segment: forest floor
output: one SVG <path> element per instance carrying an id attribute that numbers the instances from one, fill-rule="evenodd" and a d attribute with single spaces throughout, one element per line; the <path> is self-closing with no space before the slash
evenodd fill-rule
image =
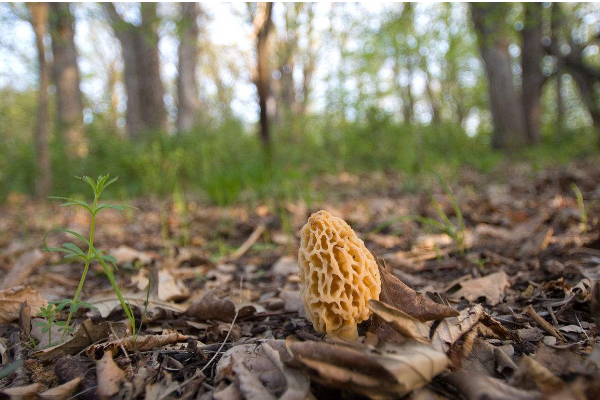
<path id="1" fill-rule="evenodd" d="M 452 189 L 456 199 L 440 184 L 431 191 L 404 192 L 396 175 L 334 176 L 321 178 L 314 186 L 326 196 L 319 204 L 291 203 L 271 206 L 217 208 L 192 201 L 166 202 L 147 198 L 132 202 L 138 209 L 103 211 L 96 226 L 95 245 L 116 258 L 115 277 L 127 302 L 133 306 L 139 335 L 135 341 L 128 334 L 132 328 L 99 264 L 92 263 L 81 297 L 95 309 L 82 305 L 71 322 L 78 329 L 63 339 L 57 323 L 44 330 L 37 312 L 49 302 L 74 296 L 84 263 L 63 261 L 60 254 L 41 252 L 44 233 L 60 226 L 87 235 L 90 220 L 84 209 L 31 201 L 14 194 L 0 209 L 0 397 L 56 399 L 138 398 L 231 399 L 380 398 L 447 399 L 600 399 L 600 348 L 598 344 L 600 317 L 600 168 L 592 162 L 535 172 L 517 164 L 496 175 L 482 175 L 466 169 Z M 324 209 L 348 222 L 374 255 L 386 261 L 380 265 L 387 308 L 359 326 L 359 341 L 353 344 L 317 332 L 306 318 L 300 295 L 297 259 L 298 233 L 312 212 Z M 455 308 L 457 316 L 422 318 L 433 302 Z M 69 239 L 61 232 L 49 234 L 49 245 L 57 246 Z M 58 322 L 67 319 L 66 308 L 51 316 Z M 584 201 L 578 202 L 574 185 L 581 191 Z"/>

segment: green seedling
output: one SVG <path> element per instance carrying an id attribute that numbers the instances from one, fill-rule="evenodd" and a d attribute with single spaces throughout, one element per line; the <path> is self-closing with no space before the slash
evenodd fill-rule
<path id="1" fill-rule="evenodd" d="M 135 321 L 133 311 L 130 305 L 126 303 L 114 276 L 111 266 L 116 269 L 116 259 L 105 252 L 94 247 L 94 239 L 98 214 L 102 211 L 108 209 L 123 211 L 127 206 L 108 204 L 100 204 L 99 200 L 102 193 L 108 186 L 115 182 L 117 178 L 109 179 L 109 175 L 99 176 L 96 181 L 87 176 L 77 177 L 90 185 L 93 191 L 94 197 L 92 204 L 73 199 L 61 197 L 50 197 L 66 201 L 60 206 L 76 206 L 85 209 L 91 216 L 90 230 L 88 238 L 72 230 L 57 228 L 46 233 L 43 240 L 44 250 L 50 252 L 59 252 L 64 253 L 64 259 L 77 259 L 85 262 L 78 287 L 72 300 L 60 303 L 64 309 L 69 304 L 69 314 L 63 330 L 63 339 L 70 330 L 70 324 L 73 314 L 84 304 L 89 307 L 91 305 L 78 301 L 91 263 L 95 261 L 100 264 L 112 287 L 132 327 L 132 335 L 136 337 Z M 53 232 L 62 232 L 75 237 L 87 245 L 87 252 L 74 243 L 66 243 L 59 247 L 48 247 L 46 241 L 47 235 Z"/>
<path id="2" fill-rule="evenodd" d="M 55 343 L 52 342 L 52 330 L 54 326 L 59 326 L 66 331 L 67 330 L 66 321 L 57 321 L 57 313 L 65 307 L 67 303 L 58 305 L 54 302 L 50 302 L 47 307 L 40 307 L 40 311 L 37 316 L 44 319 L 44 321 L 35 322 L 35 326 L 41 327 L 41 333 L 48 333 L 48 343 L 47 347 L 52 347 Z"/>
<path id="3" fill-rule="evenodd" d="M 431 202 L 441 220 L 420 216 L 405 216 L 389 222 L 387 226 L 391 225 L 391 223 L 403 220 L 414 220 L 437 230 L 450 236 L 459 249 L 461 253 L 465 253 L 466 244 L 465 241 L 465 234 L 466 230 L 463 215 L 457 200 L 452 191 L 446 184 L 441 177 L 437 176 L 437 178 L 451 202 L 453 208 L 458 222 L 454 224 L 443 210 L 441 205 L 431 196 Z"/>
<path id="4" fill-rule="evenodd" d="M 464 253 L 465 249 L 465 227 L 463 215 L 456 198 L 453 192 L 450 188 L 438 174 L 437 179 L 442 186 L 446 194 L 450 200 L 457 219 L 457 223 L 456 225 L 451 221 L 443 210 L 440 204 L 431 195 L 431 200 L 433 205 L 442 221 L 442 222 L 429 219 L 428 223 L 436 222 L 433 225 L 451 237 L 458 246 L 461 252 Z"/>
<path id="5" fill-rule="evenodd" d="M 586 232 L 588 224 L 588 217 L 582 193 L 576 184 L 572 181 L 571 186 L 573 191 L 576 197 L 580 217 L 581 225 L 581 232 L 584 233 Z"/>

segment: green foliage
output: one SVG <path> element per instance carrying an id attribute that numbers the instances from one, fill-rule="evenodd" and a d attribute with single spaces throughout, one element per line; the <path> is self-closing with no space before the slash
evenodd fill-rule
<path id="1" fill-rule="evenodd" d="M 111 266 L 115 268 L 115 258 L 94 247 L 94 238 L 97 215 L 103 210 L 110 209 L 122 211 L 128 206 L 109 204 L 102 204 L 98 202 L 104 190 L 117 180 L 117 178 L 109 179 L 109 174 L 99 176 L 96 181 L 87 176 L 76 177 L 85 182 L 92 188 L 94 199 L 91 204 L 72 198 L 56 197 L 50 198 L 65 200 L 62 207 L 74 206 L 83 208 L 91 215 L 91 221 L 89 239 L 72 230 L 56 228 L 46 233 L 43 240 L 44 250 L 50 252 L 57 252 L 64 253 L 64 259 L 78 259 L 85 263 L 78 287 L 72 300 L 64 300 L 56 303 L 53 307 L 45 310 L 50 333 L 52 324 L 58 324 L 55 320 L 55 312 L 61 310 L 69 304 L 69 313 L 67 321 L 63 323 L 63 338 L 71 330 L 70 322 L 74 313 L 83 305 L 91 309 L 91 304 L 79 301 L 79 296 L 83 287 L 91 261 L 96 261 L 100 263 L 118 299 L 132 326 L 132 334 L 136 338 L 135 320 L 132 308 L 125 301 L 115 279 Z M 73 236 L 87 245 L 87 253 L 74 243 L 66 243 L 59 247 L 48 247 L 46 241 L 47 235 L 53 232 L 62 232 Z"/>
<path id="2" fill-rule="evenodd" d="M 186 193 L 198 193 L 217 205 L 301 199 L 309 203 L 324 196 L 314 190 L 312 179 L 324 173 L 335 174 L 345 171 L 358 174 L 376 171 L 403 172 L 405 191 L 422 187 L 423 177 L 441 168 L 453 173 L 466 165 L 484 173 L 492 171 L 505 160 L 506 155 L 489 151 L 489 135 L 482 133 L 470 138 L 459 125 L 446 122 L 424 126 L 396 122 L 393 115 L 371 107 L 362 119 L 351 122 L 313 116 L 296 117 L 292 124 L 274 128 L 274 159 L 270 164 L 266 161 L 259 141 L 253 132 L 247 132 L 239 122 L 232 120 L 220 125 L 210 123 L 187 133 L 172 135 L 159 132 L 149 133 L 135 143 L 118 135 L 101 123 L 89 126 L 87 132 L 89 155 L 83 158 L 69 158 L 57 141 L 51 148 L 54 177 L 71 175 L 73 171 L 108 170 L 126 181 L 127 185 L 105 187 L 103 196 L 121 199 L 151 194 L 173 197 L 178 203 Z M 34 157 L 30 138 L 12 135 L 0 145 L 0 203 L 12 191 L 30 194 L 34 192 Z M 550 131 L 541 147 L 524 150 L 513 158 L 531 162 L 536 169 L 558 162 L 565 163 L 573 159 L 594 154 L 594 148 L 588 144 L 595 140 L 591 130 L 565 131 L 558 142 Z M 71 200 L 64 200 L 74 206 L 85 197 L 76 181 L 54 179 L 53 191 L 68 194 Z"/>
<path id="3" fill-rule="evenodd" d="M 578 186 L 573 182 L 572 182 L 571 186 L 574 193 L 576 197 L 581 223 L 581 228 L 582 234 L 586 232 L 588 224 L 588 216 L 582 193 Z"/>

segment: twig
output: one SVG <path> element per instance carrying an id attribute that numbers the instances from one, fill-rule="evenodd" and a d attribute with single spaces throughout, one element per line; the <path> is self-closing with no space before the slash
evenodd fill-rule
<path id="1" fill-rule="evenodd" d="M 585 331 L 585 329 L 583 328 L 581 323 L 578 317 L 577 318 L 577 314 L 575 314 L 575 317 L 578 323 L 578 324 L 582 330 L 588 341 L 589 341 L 590 338 L 589 337 Z"/>
<path id="2" fill-rule="evenodd" d="M 261 223 L 255 229 L 245 242 L 234 252 L 227 256 L 223 257 L 220 261 L 234 261 L 238 259 L 244 255 L 258 240 L 264 231 L 266 227 L 265 225 Z"/>
<path id="3" fill-rule="evenodd" d="M 11 333 L 9 337 L 10 347 L 12 351 L 13 358 L 13 362 L 19 362 L 23 363 L 14 371 L 15 376 L 12 381 L 12 385 L 16 387 L 19 386 L 24 386 L 28 380 L 24 363 L 25 359 L 24 350 L 21 341 L 21 335 L 20 331 L 16 330 Z"/>
<path id="4" fill-rule="evenodd" d="M 563 342 L 567 342 L 566 338 L 554 327 L 551 325 L 536 312 L 530 304 L 524 311 L 526 313 L 536 322 L 540 325 L 541 328 L 549 334 L 553 336 L 557 339 Z"/>
<path id="5" fill-rule="evenodd" d="M 554 325 L 558 325 L 558 322 L 556 317 L 550 304 L 546 303 L 545 306 L 552 320 Z M 543 295 L 544 300 L 547 300 L 546 294 L 542 292 L 542 297 Z"/>

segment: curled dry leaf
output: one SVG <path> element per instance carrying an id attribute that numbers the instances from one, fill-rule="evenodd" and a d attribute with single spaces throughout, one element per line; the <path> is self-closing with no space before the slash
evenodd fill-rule
<path id="1" fill-rule="evenodd" d="M 259 400 L 263 399 L 268 400 L 276 400 L 277 398 L 273 395 L 264 387 L 259 378 L 252 374 L 244 365 L 243 361 L 234 358 L 232 361 L 232 368 L 236 375 L 238 382 L 239 389 L 245 399 L 250 400 Z"/>
<path id="2" fill-rule="evenodd" d="M 82 379 L 80 378 L 76 378 L 63 384 L 50 389 L 40 394 L 39 397 L 44 400 L 66 400 L 72 397 L 73 393 L 76 391 L 80 384 Z"/>
<path id="3" fill-rule="evenodd" d="M 444 376 L 440 379 L 445 382 L 456 388 L 467 400 L 542 400 L 540 392 L 523 390 L 512 387 L 500 380 L 485 375 L 472 372 L 459 371 Z"/>
<path id="4" fill-rule="evenodd" d="M 540 391 L 546 395 L 559 391 L 565 388 L 568 385 L 564 381 L 555 375 L 547 368 L 537 361 L 528 356 L 524 356 L 521 361 L 518 368 L 510 382 L 512 386 L 522 387 L 526 389 L 531 389 L 537 387 Z"/>
<path id="5" fill-rule="evenodd" d="M 459 312 L 453 308 L 434 302 L 422 294 L 417 292 L 409 287 L 387 270 L 384 259 L 377 259 L 381 278 L 382 286 L 379 300 L 390 305 L 416 319 L 422 321 L 438 320 L 446 318 L 458 316 Z"/>
<path id="6" fill-rule="evenodd" d="M 162 398 L 166 398 L 170 393 L 172 393 L 178 389 L 179 385 L 177 382 L 173 382 L 173 380 L 170 374 L 165 372 L 165 378 L 153 384 L 148 385 L 146 389 L 145 400 L 158 400 Z"/>
<path id="7" fill-rule="evenodd" d="M 157 257 L 153 254 L 148 252 L 142 252 L 134 249 L 124 245 L 122 245 L 112 250 L 108 253 L 112 256 L 115 257 L 117 265 L 132 264 L 136 262 L 146 265 L 153 261 Z"/>
<path id="8" fill-rule="evenodd" d="M 504 292 L 510 285 L 508 278 L 505 272 L 502 270 L 500 271 L 483 277 L 460 282 L 459 284 L 460 288 L 456 291 L 448 295 L 452 299 L 459 300 L 460 298 L 464 298 L 472 302 L 476 301 L 480 298 L 484 297 L 489 305 L 496 305 L 501 302 L 504 297 Z"/>
<path id="9" fill-rule="evenodd" d="M 31 310 L 32 315 L 39 313 L 40 307 L 45 306 L 49 303 L 42 297 L 38 291 L 28 286 L 20 286 L 0 291 L 0 324 L 5 324 L 18 320 L 22 304 L 26 301 Z"/>
<path id="10" fill-rule="evenodd" d="M 35 383 L 29 385 L 0 389 L 0 396 L 4 399 L 11 399 L 17 400 L 35 398 L 41 387 L 41 384 Z"/>
<path id="11" fill-rule="evenodd" d="M 97 325 L 93 324 L 91 320 L 87 319 L 81 324 L 75 332 L 72 338 L 63 343 L 34 353 L 34 356 L 41 360 L 50 360 L 67 355 L 73 355 L 78 353 L 82 350 L 91 345 L 105 339 L 114 332 L 117 335 L 125 336 L 127 330 L 125 324 L 121 323 L 113 323 L 104 321 Z"/>
<path id="12" fill-rule="evenodd" d="M 177 279 L 168 271 L 158 271 L 158 292 L 156 296 L 152 296 L 154 300 L 168 301 L 185 299 L 189 295 L 189 291 L 185 285 L 181 281 Z M 150 281 L 144 272 L 140 269 L 139 273 L 131 278 L 132 283 L 136 284 L 138 289 L 146 294 L 148 284 Z"/>
<path id="13" fill-rule="evenodd" d="M 402 396 L 429 383 L 433 378 L 445 370 L 449 363 L 447 356 L 425 344 L 414 342 L 408 342 L 400 346 L 387 343 L 375 350 L 371 350 L 363 346 L 336 345 L 318 342 L 298 342 L 288 339 L 287 344 L 288 350 L 293 358 L 297 362 L 316 380 L 325 385 L 352 391 L 365 395 L 371 398 L 385 398 Z"/>
<path id="14" fill-rule="evenodd" d="M 138 351 L 146 351 L 167 345 L 187 340 L 188 336 L 175 332 L 161 335 L 147 335 L 137 336 L 137 338 L 130 336 L 114 341 L 92 345 L 87 348 L 86 353 L 92 360 L 98 360 L 102 358 L 105 352 L 110 352 L 116 355 L 121 348 L 127 351 L 137 350 Z"/>
<path id="15" fill-rule="evenodd" d="M 235 316 L 236 310 L 234 303 L 230 300 L 224 300 L 218 299 L 211 291 L 207 291 L 200 299 L 193 302 L 185 312 L 186 315 L 192 317 L 203 320 L 218 320 L 227 322 L 231 322 Z"/>
<path id="16" fill-rule="evenodd" d="M 432 337 L 432 344 L 435 349 L 444 353 L 448 351 L 451 345 L 455 343 L 462 335 L 470 330 L 484 315 L 483 307 L 480 305 L 476 305 L 473 307 L 461 311 L 459 316 L 446 319 L 442 321 L 437 327 Z"/>
<path id="17" fill-rule="evenodd" d="M 97 393 L 100 399 L 110 399 L 119 393 L 125 380 L 125 372 L 118 367 L 114 361 L 112 353 L 108 351 L 103 354 L 103 356 L 96 364 L 96 370 L 98 386 Z"/>
<path id="18" fill-rule="evenodd" d="M 246 344 L 235 346 L 226 352 L 216 366 L 216 382 L 222 382 L 227 378 L 235 383 L 237 376 L 237 390 L 243 394 L 245 398 L 277 398 L 291 400 L 300 400 L 311 398 L 310 387 L 310 381 L 302 371 L 286 366 L 281 359 L 286 360 L 291 359 L 286 349 L 285 340 L 270 340 L 260 345 L 252 344 Z"/>
<path id="19" fill-rule="evenodd" d="M 396 308 L 380 301 L 371 299 L 368 304 L 370 309 L 380 318 L 388 324 L 404 337 L 408 339 L 414 339 L 422 343 L 430 343 L 428 338 L 430 329 L 426 324 L 410 316 Z"/>

